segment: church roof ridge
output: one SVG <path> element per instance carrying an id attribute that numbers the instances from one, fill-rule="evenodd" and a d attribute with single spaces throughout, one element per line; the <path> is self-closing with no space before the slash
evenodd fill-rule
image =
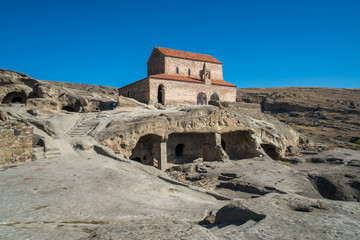
<path id="1" fill-rule="evenodd" d="M 156 49 L 166 56 L 194 60 L 207 62 L 223 64 L 221 62 L 212 56 L 210 55 L 203 54 L 190 52 L 161 47 L 154 47 L 154 49 Z"/>

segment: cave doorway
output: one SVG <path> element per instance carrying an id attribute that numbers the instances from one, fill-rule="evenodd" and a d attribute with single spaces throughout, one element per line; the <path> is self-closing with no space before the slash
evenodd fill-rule
<path id="1" fill-rule="evenodd" d="M 167 147 L 167 158 L 169 163 L 179 164 L 190 163 L 199 158 L 203 158 L 203 150 L 205 139 L 205 133 L 173 133 L 168 136 Z"/>
<path id="2" fill-rule="evenodd" d="M 226 144 L 224 140 L 222 138 L 221 140 L 221 147 L 222 147 L 225 152 L 226 150 Z"/>
<path id="3" fill-rule="evenodd" d="M 64 110 L 70 112 L 76 112 L 72 106 L 65 106 L 61 108 L 63 109 L 61 110 Z"/>
<path id="4" fill-rule="evenodd" d="M 255 141 L 251 136 L 251 132 L 249 131 L 231 131 L 233 132 L 229 132 L 221 134 L 221 145 L 223 149 L 228 155 L 231 160 L 238 160 L 246 158 L 250 158 L 254 157 L 258 155 L 256 149 Z"/>
<path id="5" fill-rule="evenodd" d="M 270 144 L 261 144 L 261 146 L 267 155 L 271 158 L 275 160 L 278 160 L 279 159 L 279 155 L 277 149 L 274 145 Z"/>
<path id="6" fill-rule="evenodd" d="M 161 140 L 161 137 L 157 135 L 153 134 L 147 134 L 149 135 L 141 136 L 136 145 L 132 150 L 132 155 L 131 153 L 130 159 L 135 161 L 140 162 L 145 165 L 148 165 L 158 167 L 158 163 L 160 150 L 159 148 Z"/>
<path id="7" fill-rule="evenodd" d="M 25 103 L 27 98 L 25 92 L 10 92 L 3 98 L 2 103 L 2 104 L 11 103 Z"/>
<path id="8" fill-rule="evenodd" d="M 185 146 L 184 144 L 178 144 L 177 146 L 176 144 L 175 151 L 175 156 L 179 157 L 183 155 L 183 151 Z"/>

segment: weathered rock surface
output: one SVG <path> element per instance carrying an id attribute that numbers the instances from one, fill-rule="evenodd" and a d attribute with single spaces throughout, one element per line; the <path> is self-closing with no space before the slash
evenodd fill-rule
<path id="1" fill-rule="evenodd" d="M 33 79 L 28 75 L 9 70 L 0 69 L 0 85 L 2 89 L 0 96 L 0 102 L 4 104 L 15 103 L 26 103 L 27 106 L 36 108 L 40 111 L 55 113 L 64 110 L 74 112 L 88 112 L 102 110 L 110 110 L 115 108 L 117 104 L 116 96 L 113 94 L 101 94 L 94 92 L 89 92 L 87 88 L 83 90 L 70 84 L 60 84 L 59 82 L 43 81 Z"/>
<path id="2" fill-rule="evenodd" d="M 269 196 L 243 200 L 230 203 L 219 210 L 216 215 L 216 219 L 219 225 L 214 225 L 208 229 L 216 236 L 220 238 L 231 239 L 340 239 L 358 239 L 360 235 L 360 222 L 359 215 L 355 214 L 360 210 L 360 205 L 357 203 L 350 203 L 344 204 L 340 202 L 325 200 L 319 200 L 301 197 L 294 195 L 280 195 L 274 194 Z"/>
<path id="3" fill-rule="evenodd" d="M 239 106 L 168 106 L 161 109 L 142 105 L 125 98 L 119 100 L 118 108 L 111 111 L 87 112 L 109 106 L 118 101 L 109 94 L 103 98 L 80 90 L 69 89 L 34 80 L 25 75 L 10 71 L 3 71 L 1 90 L 16 84 L 27 86 L 26 104 L 12 104 L 12 100 L 18 96 L 9 96 L 11 104 L 4 104 L 0 106 L 4 121 L 26 121 L 34 126 L 33 149 L 34 162 L 0 167 L 0 239 L 194 239 L 359 239 L 360 233 L 359 178 L 359 152 L 341 149 L 318 152 L 319 147 L 306 137 L 273 118 L 258 112 L 252 107 L 245 111 Z M 170 171 L 164 172 L 129 159 L 137 149 L 154 149 L 154 140 L 160 143 L 166 142 L 170 147 L 169 156 L 177 159 L 188 146 L 198 155 L 187 163 L 169 162 Z M 199 140 L 209 145 L 216 141 L 215 161 L 207 162 L 196 149 Z M 184 146 L 171 143 L 185 139 Z M 139 159 L 143 162 L 151 161 Z"/>
<path id="4" fill-rule="evenodd" d="M 274 120 L 270 122 L 254 119 L 250 117 L 239 114 L 230 109 L 219 109 L 218 107 L 206 106 L 201 107 L 197 106 L 188 106 L 184 107 L 173 107 L 163 111 L 143 110 L 140 114 L 136 114 L 128 118 L 124 118 L 121 114 L 113 116 L 111 123 L 104 128 L 98 130 L 95 137 L 99 142 L 113 150 L 116 153 L 126 158 L 130 158 L 132 149 L 134 149 L 140 138 L 146 135 L 152 134 L 167 139 L 171 133 L 206 133 L 211 132 L 224 133 L 240 131 L 249 134 L 242 139 L 244 148 L 243 151 L 253 156 L 258 156 L 262 150 L 261 144 L 267 144 L 272 147 L 279 158 L 285 157 L 290 146 L 297 146 L 300 150 L 303 146 L 309 146 L 310 141 L 304 142 L 304 137 L 285 125 Z"/>

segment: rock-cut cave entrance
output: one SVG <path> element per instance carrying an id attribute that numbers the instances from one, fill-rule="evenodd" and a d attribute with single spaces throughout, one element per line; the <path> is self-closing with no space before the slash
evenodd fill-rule
<path id="1" fill-rule="evenodd" d="M 63 109 L 61 110 L 64 110 L 70 112 L 76 112 L 72 106 L 65 106 L 61 108 Z"/>
<path id="2" fill-rule="evenodd" d="M 180 164 L 189 163 L 199 158 L 203 158 L 203 147 L 205 139 L 205 133 L 173 133 L 169 135 L 167 143 L 167 161 L 170 163 Z"/>
<path id="3" fill-rule="evenodd" d="M 171 133 L 167 138 L 167 142 L 163 141 L 161 136 L 154 134 L 148 134 L 141 137 L 132 151 L 130 159 L 140 162 L 146 165 L 154 166 L 159 168 L 165 170 L 167 163 L 178 164 L 182 164 L 194 162 L 194 160 L 201 158 L 205 161 L 213 161 L 222 159 L 222 153 L 217 146 L 220 146 L 228 155 L 230 159 L 235 160 L 246 158 L 254 157 L 258 155 L 256 148 L 255 141 L 251 136 L 251 131 L 235 131 L 221 134 L 212 132 L 206 133 L 191 132 L 187 133 Z"/>
<path id="4" fill-rule="evenodd" d="M 222 147 L 228 155 L 231 160 L 237 160 L 246 158 L 250 158 L 254 157 L 258 155 L 256 149 L 255 141 L 251 136 L 251 132 L 249 131 L 231 131 L 233 132 L 229 132 L 221 134 L 221 145 Z"/>
<path id="5" fill-rule="evenodd" d="M 10 103 L 25 103 L 25 102 L 27 98 L 25 92 L 10 92 L 12 93 L 8 93 L 3 99 L 2 102 L 3 104 Z"/>
<path id="6" fill-rule="evenodd" d="M 130 157 L 131 160 L 137 161 L 147 165 L 158 167 L 158 163 L 160 150 L 161 137 L 157 135 L 153 134 L 147 134 L 149 135 L 142 136 L 138 141 L 136 145 L 132 150 L 132 154 Z"/>
<path id="7" fill-rule="evenodd" d="M 278 150 L 274 145 L 270 144 L 261 144 L 262 149 L 263 149 L 268 156 L 275 160 L 278 160 L 279 158 Z"/>

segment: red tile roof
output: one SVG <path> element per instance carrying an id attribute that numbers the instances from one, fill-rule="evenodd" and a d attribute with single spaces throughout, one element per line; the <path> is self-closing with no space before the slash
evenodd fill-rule
<path id="1" fill-rule="evenodd" d="M 203 84 L 205 83 L 198 78 L 185 76 L 176 75 L 160 74 L 156 74 L 158 75 L 153 75 L 149 76 L 150 78 L 161 79 L 171 80 L 189 82 L 191 82 Z M 214 85 L 219 85 L 223 86 L 236 87 L 236 86 L 232 84 L 222 80 L 211 80 L 213 86 Z"/>
<path id="2" fill-rule="evenodd" d="M 189 52 L 171 49 L 159 47 L 155 47 L 154 49 L 156 49 L 166 56 L 174 57 L 179 58 L 189 59 L 194 60 L 207 62 L 216 63 L 222 64 L 222 63 L 213 57 L 209 55 L 196 53 Z"/>

